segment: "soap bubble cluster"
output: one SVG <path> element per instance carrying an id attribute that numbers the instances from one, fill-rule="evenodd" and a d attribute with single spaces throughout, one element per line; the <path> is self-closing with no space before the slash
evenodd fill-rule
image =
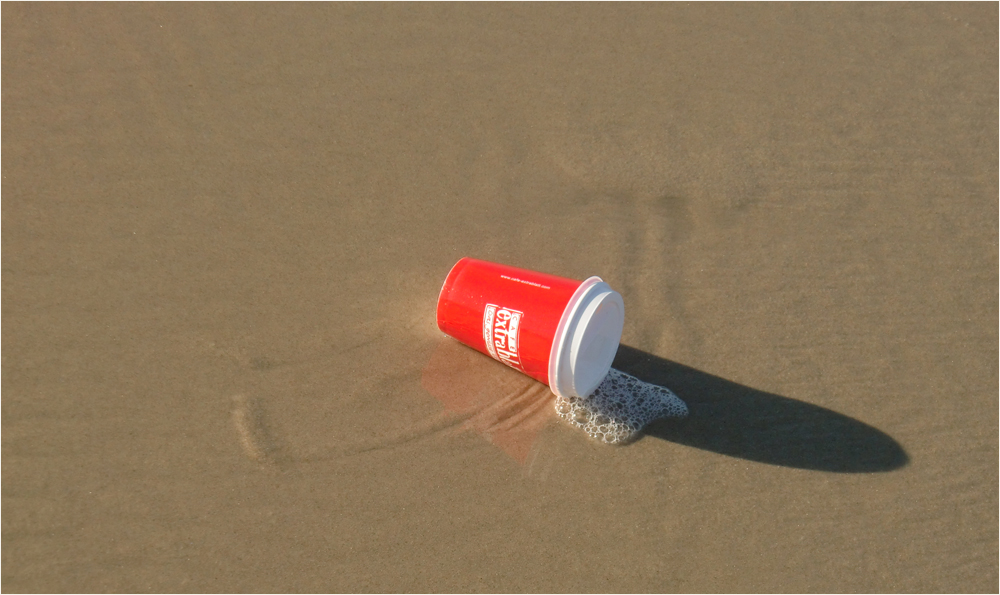
<path id="1" fill-rule="evenodd" d="M 689 413 L 686 404 L 669 389 L 645 382 L 612 368 L 609 373 L 590 397 L 557 397 L 555 404 L 556 411 L 560 418 L 583 430 L 592 438 L 608 444 L 623 444 L 634 440 L 645 426 L 654 420 L 665 417 L 685 417 Z"/>

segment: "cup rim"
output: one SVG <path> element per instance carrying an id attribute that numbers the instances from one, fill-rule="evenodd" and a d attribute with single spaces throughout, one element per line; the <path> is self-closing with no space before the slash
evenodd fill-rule
<path id="1" fill-rule="evenodd" d="M 578 395 L 572 378 L 566 378 L 560 372 L 567 357 L 571 357 L 573 340 L 579 329 L 580 317 L 589 305 L 601 297 L 609 293 L 618 297 L 616 301 L 621 302 L 620 296 L 606 283 L 600 277 L 592 276 L 581 283 L 568 302 L 561 317 L 554 335 L 549 359 L 548 372 L 550 390 L 558 396 L 565 398 L 571 396 L 579 396 L 584 397 L 588 395 Z M 616 343 L 620 343 L 620 335 Z M 612 362 L 608 362 L 608 370 Z"/>

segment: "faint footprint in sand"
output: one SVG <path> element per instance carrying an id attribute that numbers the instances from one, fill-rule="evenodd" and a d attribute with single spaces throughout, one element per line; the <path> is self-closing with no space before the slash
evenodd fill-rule
<path id="1" fill-rule="evenodd" d="M 346 444 L 293 452 L 287 446 L 273 424 L 268 422 L 267 403 L 265 399 L 240 392 L 230 397 L 230 415 L 237 442 L 246 457 L 263 468 L 284 469 L 294 464 L 324 461 L 393 447 L 449 430 L 453 431 L 469 421 L 473 414 L 442 412 L 411 424 L 404 430 L 391 435 L 359 440 Z M 229 365 L 234 365 L 248 372 L 265 373 L 279 367 L 309 362 L 306 360 L 293 362 L 276 360 L 265 356 L 251 356 L 238 346 L 221 344 L 203 336 L 194 342 L 200 350 L 208 353 Z"/>
<path id="2" fill-rule="evenodd" d="M 277 443 L 266 425 L 264 411 L 262 404 L 258 399 L 250 398 L 241 394 L 232 396 L 232 421 L 236 431 L 239 443 L 247 457 L 261 465 L 270 467 L 277 466 L 282 459 Z"/>
<path id="3" fill-rule="evenodd" d="M 285 468 L 293 464 L 321 462 L 391 448 L 436 434 L 464 429 L 473 415 L 457 415 L 451 412 L 442 412 L 414 424 L 404 431 L 390 435 L 333 446 L 293 453 L 279 446 L 279 442 L 266 423 L 265 412 L 261 400 L 249 398 L 240 394 L 232 397 L 232 419 L 238 442 L 247 458 L 266 468 Z"/>

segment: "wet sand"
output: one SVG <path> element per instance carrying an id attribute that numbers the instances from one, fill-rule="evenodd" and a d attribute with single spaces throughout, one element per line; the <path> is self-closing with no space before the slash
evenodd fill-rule
<path id="1" fill-rule="evenodd" d="M 683 591 L 996 591 L 998 587 L 998 37 L 996 4 L 679 5 L 3 4 L 2 81 L 2 578 L 4 591 Z M 628 447 L 599 445 L 555 417 L 547 388 L 441 336 L 433 323 L 436 294 L 451 265 L 466 255 L 579 279 L 599 274 L 623 295 L 628 315 L 616 368 L 672 389 L 691 406 L 688 420 L 659 422 Z"/>

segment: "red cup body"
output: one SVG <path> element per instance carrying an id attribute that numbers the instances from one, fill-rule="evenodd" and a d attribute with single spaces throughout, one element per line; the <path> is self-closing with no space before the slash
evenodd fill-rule
<path id="1" fill-rule="evenodd" d="M 437 324 L 443 332 L 469 346 L 548 385 L 548 369 L 554 336 L 566 306 L 582 282 L 551 275 L 464 257 L 451 270 L 442 288 L 437 307 Z"/>

